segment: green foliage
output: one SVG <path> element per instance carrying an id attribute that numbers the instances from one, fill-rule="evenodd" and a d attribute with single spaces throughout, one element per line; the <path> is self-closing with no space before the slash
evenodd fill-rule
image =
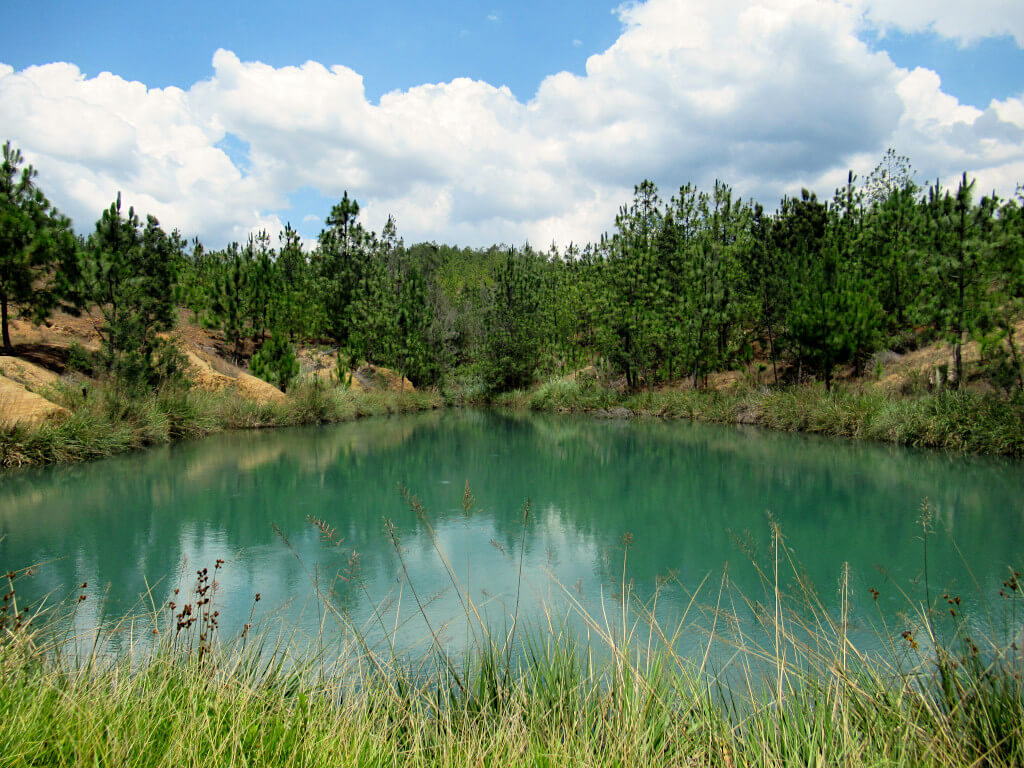
<path id="1" fill-rule="evenodd" d="M 65 370 L 69 372 L 80 372 L 88 376 L 92 376 L 101 365 L 101 361 L 97 360 L 97 355 L 83 347 L 79 342 L 73 341 L 69 346 L 67 359 L 65 363 Z"/>
<path id="2" fill-rule="evenodd" d="M 246 314 L 253 342 L 262 341 L 268 331 L 272 305 L 271 301 L 277 276 L 269 236 L 266 231 L 261 231 L 258 235 L 250 236 L 243 252 L 243 258 L 247 273 L 245 299 Z"/>
<path id="3" fill-rule="evenodd" d="M 373 284 L 374 276 L 367 272 L 367 253 L 370 236 L 357 221 L 360 205 L 345 192 L 342 200 L 334 206 L 326 221 L 328 227 L 321 232 L 317 251 L 312 266 L 315 276 L 321 313 L 320 323 L 323 331 L 340 347 L 357 354 L 366 337 L 360 338 L 355 316 L 361 289 Z"/>
<path id="4" fill-rule="evenodd" d="M 40 320 L 60 298 L 82 300 L 103 312 L 107 363 L 127 378 L 151 383 L 161 378 L 159 331 L 170 327 L 175 302 L 182 299 L 204 325 L 222 332 L 239 363 L 271 333 L 295 345 L 330 343 L 343 358 L 394 368 L 418 385 L 481 396 L 518 389 L 592 365 L 621 380 L 630 392 L 682 380 L 704 388 L 716 372 L 756 365 L 778 383 L 814 377 L 830 386 L 838 368 L 849 364 L 857 376 L 877 350 L 903 351 L 938 338 L 952 345 L 951 382 L 982 375 L 1012 398 L 1024 392 L 1024 357 L 1015 330 L 1024 312 L 1024 216 L 1021 201 L 973 200 L 973 184 L 964 177 L 954 196 L 935 185 L 921 200 L 909 161 L 891 150 L 859 187 L 852 176 L 828 203 L 809 193 L 782 200 L 776 213 L 735 197 L 729 186 L 718 181 L 707 191 L 688 183 L 664 203 L 652 181 L 643 181 L 616 217 L 614 232 L 597 243 L 541 252 L 501 245 L 476 249 L 426 243 L 405 246 L 391 217 L 378 235 L 361 225 L 359 203 L 347 193 L 333 206 L 315 247 L 306 252 L 297 233 L 288 225 L 275 248 L 266 232 L 211 252 L 195 241 L 188 252 L 176 234 L 164 235 L 154 221 L 144 228 L 131 211 L 126 221 L 115 204 L 84 247 L 82 284 L 75 287 L 76 265 L 57 269 L 59 251 L 45 243 L 70 243 L 64 224 L 32 184 L 33 169 L 18 171 L 21 156 L 7 147 L 2 214 L 15 223 L 0 230 L 0 299 L 8 302 L 16 284 L 18 309 Z M 972 340 L 979 342 L 983 361 L 964 366 L 961 346 Z"/>
<path id="5" fill-rule="evenodd" d="M 804 191 L 802 198 L 785 202 L 777 231 L 779 238 L 790 238 L 789 275 L 790 285 L 786 335 L 799 360 L 822 378 L 829 389 L 835 366 L 873 349 L 884 317 L 874 285 L 866 277 L 858 259 L 859 211 L 853 201 L 852 174 L 847 189 L 837 193 L 836 209 L 841 209 L 841 215 L 829 216 L 829 208 Z"/>
<path id="6" fill-rule="evenodd" d="M 897 156 L 891 148 L 883 160 L 869 176 L 865 186 L 865 193 L 870 205 L 862 243 L 865 259 L 879 290 L 879 297 L 891 331 L 903 328 L 913 313 L 914 299 L 921 291 L 923 279 L 921 237 L 924 221 L 916 201 L 918 187 L 913 180 L 908 158 Z"/>
<path id="7" fill-rule="evenodd" d="M 656 186 L 648 180 L 635 187 L 632 204 L 621 208 L 616 219 L 616 234 L 606 245 L 607 259 L 605 263 L 606 290 L 602 298 L 603 317 L 599 343 L 605 355 L 617 369 L 622 371 L 630 388 L 635 388 L 652 376 L 662 325 L 662 307 L 667 289 L 654 244 L 662 222 Z"/>
<path id="8" fill-rule="evenodd" d="M 275 333 L 267 340 L 253 356 L 250 362 L 250 369 L 254 375 L 267 381 L 278 388 L 283 392 L 287 391 L 291 383 L 299 375 L 299 364 L 293 347 L 284 335 Z"/>
<path id="9" fill-rule="evenodd" d="M 234 362 L 239 362 L 240 343 L 244 332 L 244 321 L 246 310 L 249 274 L 243 255 L 236 243 L 231 243 L 225 251 L 213 257 L 219 261 L 211 270 L 203 297 L 204 311 L 202 322 L 204 326 L 221 330 L 228 342 L 231 343 Z"/>
<path id="10" fill-rule="evenodd" d="M 954 197 L 942 190 L 938 182 L 930 189 L 924 211 L 927 220 L 925 236 L 930 250 L 927 266 L 929 283 L 929 300 L 925 309 L 935 326 L 953 347 L 954 384 L 958 385 L 963 379 L 962 346 L 968 333 L 987 325 L 990 311 L 988 244 L 995 226 L 995 200 L 985 197 L 977 207 L 972 204 L 974 181 L 968 182 L 965 172 Z"/>
<path id="11" fill-rule="evenodd" d="M 302 336 L 310 336 L 315 310 L 315 303 L 309 300 L 311 275 L 307 258 L 303 251 L 299 234 L 287 224 L 280 236 L 281 245 L 274 262 L 275 274 L 269 299 L 270 303 L 271 327 L 279 329 L 293 341 Z"/>
<path id="12" fill-rule="evenodd" d="M 86 302 L 99 310 L 105 320 L 100 328 L 106 366 L 120 381 L 132 386 L 152 386 L 180 371 L 179 359 L 168 340 L 159 335 L 173 327 L 176 314 L 177 278 L 183 256 L 184 245 L 176 232 L 166 235 L 154 217 L 149 216 L 144 228 L 132 208 L 124 218 L 121 213 L 121 196 L 103 213 L 84 249 L 82 287 Z"/>
<path id="13" fill-rule="evenodd" d="M 10 349 L 9 315 L 15 303 L 22 315 L 37 323 L 43 322 L 61 301 L 73 299 L 72 292 L 78 271 L 77 244 L 68 219 L 60 215 L 34 183 L 37 173 L 31 165 L 22 167 L 24 161 L 20 151 L 7 142 L 3 146 L 0 164 L 0 348 Z"/>
<path id="14" fill-rule="evenodd" d="M 486 333 L 482 357 L 479 363 L 482 378 L 491 393 L 528 386 L 532 383 L 539 350 L 540 339 L 538 321 L 541 260 L 529 249 L 520 251 L 510 250 L 505 260 L 498 267 L 493 288 L 488 292 Z"/>

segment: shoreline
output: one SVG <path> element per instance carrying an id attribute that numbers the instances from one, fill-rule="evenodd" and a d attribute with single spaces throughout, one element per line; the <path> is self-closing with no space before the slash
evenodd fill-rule
<path id="1" fill-rule="evenodd" d="M 84 397 L 65 388 L 57 399 L 71 412 L 63 421 L 0 428 L 0 470 L 89 461 L 225 431 L 339 423 L 366 417 L 420 412 L 447 407 L 483 407 L 533 412 L 575 414 L 597 419 L 651 418 L 753 426 L 779 431 L 812 434 L 971 454 L 1024 458 L 1024 406 L 993 396 L 958 390 L 912 397 L 835 387 L 830 392 L 818 385 L 801 385 L 778 388 L 733 387 L 727 390 L 669 390 L 635 393 L 621 392 L 585 381 L 555 379 L 527 391 L 515 391 L 484 399 L 467 397 L 460 393 L 361 391 L 322 388 L 312 384 L 297 387 L 284 403 L 257 402 L 229 392 L 210 393 L 193 388 L 172 388 L 129 400 L 117 400 L 111 389 L 98 387 Z"/>
<path id="2" fill-rule="evenodd" d="M 125 398 L 109 387 L 97 386 L 80 393 L 63 386 L 54 398 L 71 412 L 60 421 L 48 421 L 36 426 L 0 427 L 0 472 L 35 466 L 86 462 L 227 431 L 341 423 L 367 417 L 421 412 L 444 407 L 440 396 L 419 392 L 356 392 L 337 388 L 327 389 L 311 384 L 298 387 L 283 402 L 253 401 L 231 391 L 209 392 L 187 387 L 170 387 L 135 398 Z"/>
<path id="3" fill-rule="evenodd" d="M 556 379 L 531 390 L 502 394 L 492 400 L 491 404 L 516 410 L 589 415 L 595 418 L 626 418 L 651 417 L 666 420 L 677 419 L 710 423 L 757 426 L 778 431 L 814 434 L 970 454 L 993 455 L 1019 459 L 1024 457 L 1024 406 L 990 395 L 956 389 L 920 396 L 900 396 L 878 391 L 858 391 L 837 387 L 828 392 L 821 385 L 799 385 L 780 388 L 733 387 L 727 390 L 668 390 L 638 393 L 625 393 L 574 380 Z"/>

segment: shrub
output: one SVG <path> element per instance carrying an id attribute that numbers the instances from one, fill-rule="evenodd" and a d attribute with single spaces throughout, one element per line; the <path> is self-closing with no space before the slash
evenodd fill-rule
<path id="1" fill-rule="evenodd" d="M 292 345 L 283 335 L 275 334 L 259 348 L 250 361 L 250 368 L 254 375 L 278 387 L 282 392 L 286 392 L 289 385 L 299 374 L 299 365 Z"/>

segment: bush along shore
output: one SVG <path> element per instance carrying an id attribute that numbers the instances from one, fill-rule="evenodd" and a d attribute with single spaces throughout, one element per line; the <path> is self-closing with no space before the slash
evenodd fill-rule
<path id="1" fill-rule="evenodd" d="M 178 381 L 152 390 L 127 392 L 112 380 L 83 387 L 56 385 L 46 391 L 53 401 L 68 411 L 63 418 L 46 420 L 41 423 L 0 426 L 0 467 L 76 462 L 112 456 L 150 446 L 201 437 L 224 430 L 337 423 L 367 416 L 418 412 L 442 406 L 441 397 L 423 392 L 355 391 L 311 381 L 296 386 L 278 400 L 252 400 L 230 388 L 215 393 L 198 389 Z"/>
<path id="2" fill-rule="evenodd" d="M 548 615 L 530 628 L 512 611 L 503 630 L 492 635 L 468 592 L 453 577 L 475 639 L 464 653 L 451 657 L 427 620 L 420 650 L 401 650 L 383 620 L 381 637 L 370 637 L 348 620 L 344 605 L 324 594 L 319 637 L 254 622 L 232 638 L 219 637 L 221 560 L 197 572 L 196 583 L 150 613 L 107 624 L 99 638 L 75 636 L 67 630 L 83 602 L 97 598 L 83 583 L 61 617 L 18 607 L 17 591 L 26 571 L 8 573 L 0 630 L 0 761 L 3 765 L 234 766 L 722 766 L 1018 766 L 1024 763 L 1024 710 L 1020 626 L 1019 619 L 1022 577 L 1009 570 L 998 600 L 987 612 L 990 635 L 960 613 L 960 596 L 919 600 L 920 583 L 905 594 L 907 607 L 895 627 L 878 612 L 879 652 L 863 656 L 848 636 L 852 591 L 850 575 L 841 568 L 836 607 L 825 607 L 805 579 L 778 529 L 773 529 L 770 563 L 761 573 L 764 594 L 736 595 L 724 579 L 718 595 L 697 592 L 681 620 L 665 626 L 632 591 L 625 564 L 612 598 L 588 609 L 569 590 L 555 584 Z M 706 652 L 680 657 L 674 642 L 686 632 L 700 632 Z M 709 661 L 711 647 L 727 649 L 725 668 Z M 328 540 L 333 531 L 320 521 L 312 521 Z M 131 652 L 108 653 L 115 639 Z"/>
<path id="3" fill-rule="evenodd" d="M 888 442 L 906 446 L 934 448 L 1024 458 L 1024 403 L 962 389 L 929 394 L 901 395 L 880 390 L 847 388 L 841 386 L 803 385 L 772 388 L 738 384 L 721 390 L 705 389 L 667 390 L 633 393 L 606 386 L 592 379 L 566 377 L 549 381 L 531 390 L 519 390 L 492 397 L 463 397 L 459 403 L 488 403 L 502 407 L 543 412 L 588 414 L 605 418 L 655 417 L 669 419 L 674 418 L 725 424 L 749 424 L 780 430 Z"/>

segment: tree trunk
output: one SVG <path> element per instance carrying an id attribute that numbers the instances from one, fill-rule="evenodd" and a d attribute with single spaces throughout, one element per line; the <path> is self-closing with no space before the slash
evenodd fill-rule
<path id="1" fill-rule="evenodd" d="M 6 294 L 0 294 L 0 326 L 2 326 L 2 348 L 5 350 L 11 350 L 12 346 L 9 329 L 8 310 L 8 302 Z"/>
<path id="2" fill-rule="evenodd" d="M 959 334 L 953 350 L 954 362 L 955 380 L 953 387 L 959 389 L 962 375 L 962 333 Z"/>

